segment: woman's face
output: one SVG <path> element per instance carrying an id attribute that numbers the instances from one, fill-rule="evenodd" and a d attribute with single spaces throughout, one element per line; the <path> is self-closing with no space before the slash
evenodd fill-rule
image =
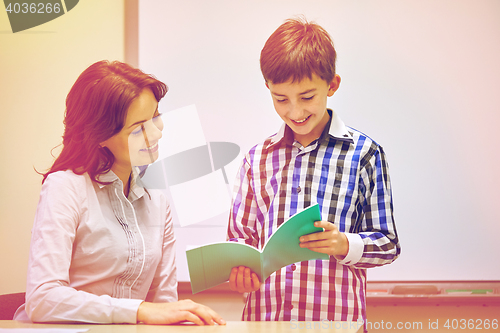
<path id="1" fill-rule="evenodd" d="M 163 123 L 160 115 L 158 111 L 158 103 L 153 93 L 149 88 L 145 88 L 137 98 L 133 100 L 128 109 L 125 124 L 121 131 L 105 141 L 100 145 L 107 147 L 114 155 L 115 161 L 112 167 L 113 171 L 118 168 L 122 170 L 126 170 L 130 169 L 134 166 L 139 166 L 153 163 L 158 157 L 158 142 L 162 135 Z"/>

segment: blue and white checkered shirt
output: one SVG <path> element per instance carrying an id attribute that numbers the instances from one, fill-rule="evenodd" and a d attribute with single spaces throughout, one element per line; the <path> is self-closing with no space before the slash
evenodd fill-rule
<path id="1" fill-rule="evenodd" d="M 236 181 L 228 229 L 228 239 L 261 248 L 280 224 L 299 210 L 318 202 L 323 220 L 335 223 L 340 231 L 346 233 L 349 243 L 349 253 L 340 261 L 331 256 L 329 260 L 317 260 L 305 261 L 284 267 L 267 278 L 258 291 L 249 293 L 243 315 L 243 320 L 354 321 L 366 320 L 366 268 L 388 264 L 395 260 L 401 252 L 394 223 L 391 187 L 385 154 L 381 146 L 362 133 L 346 126 L 336 114 L 329 110 L 331 117 L 321 137 L 305 147 L 293 139 L 293 133 L 284 123 L 279 132 L 253 148 L 246 154 Z"/>

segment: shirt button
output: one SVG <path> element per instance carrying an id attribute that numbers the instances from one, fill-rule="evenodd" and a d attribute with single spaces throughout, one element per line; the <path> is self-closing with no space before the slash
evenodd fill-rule
<path id="1" fill-rule="evenodd" d="M 288 304 L 286 307 L 288 311 L 289 309 L 289 311 L 293 309 L 293 305 L 292 304 Z"/>
<path id="2" fill-rule="evenodd" d="M 301 192 L 301 188 L 299 185 L 296 190 L 298 194 L 299 193 Z"/>
<path id="3" fill-rule="evenodd" d="M 291 266 L 292 271 L 295 271 L 296 270 L 296 266 L 297 265 L 293 264 Z"/>

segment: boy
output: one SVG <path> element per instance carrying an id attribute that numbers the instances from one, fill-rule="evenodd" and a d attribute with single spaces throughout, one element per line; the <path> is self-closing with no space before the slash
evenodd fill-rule
<path id="1" fill-rule="evenodd" d="M 244 159 L 235 188 L 228 229 L 228 240 L 244 242 L 255 247 L 262 247 L 274 231 L 290 216 L 314 203 L 319 203 L 323 220 L 314 223 L 325 231 L 301 237 L 300 244 L 314 251 L 329 254 L 330 260 L 314 260 L 297 263 L 283 268 L 262 281 L 246 267 L 233 268 L 230 278 L 231 289 L 241 292 L 249 292 L 242 320 L 353 321 L 366 321 L 366 268 L 388 264 L 399 256 L 400 248 L 393 218 L 391 189 L 386 158 L 382 147 L 360 132 L 345 126 L 336 113 L 326 108 L 327 98 L 336 93 L 341 79 L 335 72 L 336 53 L 328 33 L 318 25 L 301 20 L 287 20 L 270 36 L 261 53 L 261 68 L 267 87 L 270 91 L 275 109 L 284 122 L 278 133 L 251 149 Z"/>

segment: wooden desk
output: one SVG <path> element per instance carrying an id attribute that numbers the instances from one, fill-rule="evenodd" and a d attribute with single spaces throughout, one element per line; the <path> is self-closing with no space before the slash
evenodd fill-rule
<path id="1" fill-rule="evenodd" d="M 217 332 L 260 333 L 308 332 L 353 333 L 363 332 L 363 327 L 358 328 L 355 324 L 349 327 L 349 323 L 345 322 L 251 322 L 234 321 L 228 323 L 224 326 L 206 326 L 184 325 L 128 325 L 104 325 L 82 324 L 67 325 L 65 324 L 30 324 L 14 321 L 0 321 L 0 328 L 88 328 L 90 333 L 156 333 L 160 332 L 177 333 L 196 332 L 194 333 L 207 332 Z M 343 323 L 344 328 L 341 328 Z"/>

